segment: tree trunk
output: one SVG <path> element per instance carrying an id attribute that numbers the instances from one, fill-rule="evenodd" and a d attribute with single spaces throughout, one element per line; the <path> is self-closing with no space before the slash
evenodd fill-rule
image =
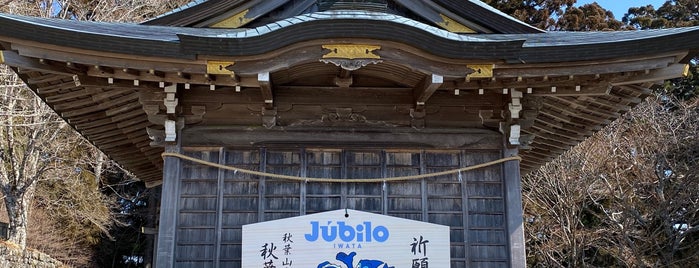
<path id="1" fill-rule="evenodd" d="M 97 154 L 97 158 L 95 163 L 94 164 L 95 185 L 99 190 L 102 175 L 103 167 L 103 166 L 105 162 L 104 155 L 102 152 L 96 152 Z"/>
<path id="2" fill-rule="evenodd" d="M 9 241 L 19 246 L 20 248 L 25 249 L 27 240 L 27 234 L 28 216 L 31 200 L 33 196 L 35 186 L 31 185 L 26 191 L 22 192 L 16 189 L 13 189 L 8 191 L 4 191 L 6 208 L 9 220 L 8 241 Z"/>

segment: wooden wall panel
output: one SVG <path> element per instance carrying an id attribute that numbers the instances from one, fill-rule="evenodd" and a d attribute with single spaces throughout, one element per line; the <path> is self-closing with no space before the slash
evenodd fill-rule
<path id="1" fill-rule="evenodd" d="M 184 162 L 182 171 L 178 209 L 176 267 L 236 267 L 240 265 L 241 231 L 242 225 L 262 221 L 272 220 L 343 208 L 348 208 L 446 225 L 450 226 L 452 267 L 507 267 L 509 255 L 502 165 L 478 170 L 424 179 L 398 182 L 344 183 L 331 183 L 292 181 L 261 177 L 207 167 Z M 333 178 L 377 178 L 414 175 L 449 170 L 498 159 L 502 152 L 498 150 L 409 150 L 292 148 L 288 149 L 232 149 L 188 148 L 186 154 L 202 159 L 247 169 L 298 176 Z"/>
<path id="2" fill-rule="evenodd" d="M 505 220 L 504 186 L 501 166 L 492 166 L 464 174 L 465 186 L 465 193 L 467 197 L 468 225 L 467 239 L 470 264 L 476 267 L 509 267 L 508 260 L 508 246 Z M 494 160 L 501 158 L 501 152 L 488 151 L 466 155 L 466 166 Z"/>
<path id="3" fill-rule="evenodd" d="M 342 203 L 342 185 L 335 183 L 327 183 L 313 182 L 306 184 L 305 203 L 305 209 L 307 214 L 318 212 L 333 210 L 341 207 Z M 306 177 L 333 178 L 343 178 L 342 167 L 342 151 L 338 150 L 306 150 Z"/>
<path id="4" fill-rule="evenodd" d="M 383 187 L 381 182 L 374 182 L 372 183 L 347 183 L 345 193 L 347 201 L 346 207 L 373 213 L 382 213 L 383 209 L 383 200 L 382 195 Z M 359 151 L 354 150 L 345 152 L 345 164 L 347 172 L 345 178 L 378 178 L 382 177 L 382 152 L 378 150 L 372 151 Z"/>
<path id="5" fill-rule="evenodd" d="M 217 186 L 218 170 L 215 168 L 183 162 L 182 173 L 180 183 L 180 192 L 178 208 L 175 257 L 175 266 L 180 267 L 214 267 L 217 241 L 217 223 L 218 213 Z M 187 151 L 186 155 L 209 161 L 218 162 L 218 151 Z"/>

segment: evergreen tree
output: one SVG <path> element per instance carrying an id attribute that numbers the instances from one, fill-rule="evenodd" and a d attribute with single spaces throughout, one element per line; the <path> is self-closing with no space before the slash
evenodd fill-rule
<path id="1" fill-rule="evenodd" d="M 638 29 L 657 29 L 682 27 L 699 26 L 699 0 L 672 0 L 666 2 L 656 10 L 652 5 L 629 8 L 628 12 L 623 18 L 623 22 L 629 26 Z M 685 60 L 690 64 L 689 75 L 685 78 L 675 79 L 667 81 L 661 89 L 666 94 L 672 95 L 678 98 L 687 100 L 696 97 L 699 93 L 699 57 Z"/>
<path id="2" fill-rule="evenodd" d="M 560 17 L 564 14 L 564 10 L 571 7 L 575 4 L 576 0 L 525 0 L 521 1 L 499 0 L 483 0 L 483 2 L 496 8 L 503 12 L 512 16 L 530 25 L 546 30 L 555 29 L 556 25 L 556 17 Z"/>
<path id="3" fill-rule="evenodd" d="M 621 30 L 624 26 L 622 22 L 615 19 L 612 12 L 603 8 L 595 2 L 584 5 L 580 7 L 569 7 L 558 19 L 556 23 L 556 30 L 575 31 L 602 31 Z"/>

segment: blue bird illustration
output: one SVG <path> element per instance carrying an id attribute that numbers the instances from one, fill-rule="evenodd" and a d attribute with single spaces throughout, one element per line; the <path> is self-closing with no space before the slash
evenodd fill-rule
<path id="1" fill-rule="evenodd" d="M 376 260 L 370 260 L 364 259 L 360 260 L 356 266 L 354 266 L 354 257 L 356 256 L 356 252 L 352 252 L 348 254 L 340 252 L 336 255 L 336 259 L 346 266 L 343 267 L 337 264 L 332 263 L 328 261 L 326 261 L 318 265 L 317 268 L 395 268 L 392 266 L 388 266 L 384 261 Z"/>

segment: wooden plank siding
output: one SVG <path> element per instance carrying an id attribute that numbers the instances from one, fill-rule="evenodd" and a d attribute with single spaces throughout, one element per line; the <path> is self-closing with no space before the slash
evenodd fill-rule
<path id="1" fill-rule="evenodd" d="M 223 170 L 183 161 L 179 188 L 175 261 L 176 267 L 240 267 L 242 225 L 343 208 L 347 208 L 451 226 L 451 267 L 509 267 L 510 252 L 508 242 L 503 164 L 468 172 L 405 182 L 337 183 L 302 182 L 261 177 Z M 454 169 L 499 159 L 504 153 L 500 150 L 484 150 L 344 149 L 292 148 L 218 149 L 193 147 L 184 149 L 185 155 L 241 168 L 305 177 L 348 178 L 374 178 L 422 174 Z"/>

